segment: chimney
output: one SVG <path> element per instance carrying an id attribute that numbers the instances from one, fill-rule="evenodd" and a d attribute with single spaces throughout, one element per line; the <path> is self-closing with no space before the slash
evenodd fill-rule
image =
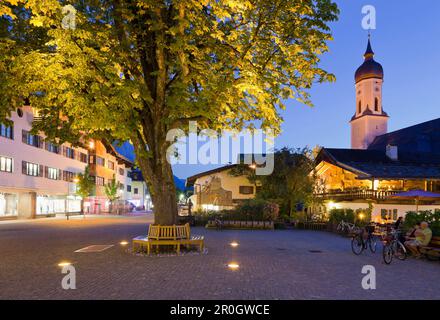
<path id="1" fill-rule="evenodd" d="M 398 159 L 398 148 L 397 146 L 389 145 L 389 143 L 386 147 L 386 153 L 387 157 L 394 161 L 397 161 Z"/>

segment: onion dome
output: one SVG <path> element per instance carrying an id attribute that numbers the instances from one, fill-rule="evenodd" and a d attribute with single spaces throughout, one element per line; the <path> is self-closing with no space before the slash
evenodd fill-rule
<path id="1" fill-rule="evenodd" d="M 362 65 L 356 70 L 355 75 L 355 81 L 356 83 L 362 80 L 372 78 L 383 79 L 384 75 L 383 69 L 381 64 L 377 62 L 373 59 L 374 53 L 371 47 L 370 39 L 369 37 L 366 51 L 364 55 L 364 61 Z"/>

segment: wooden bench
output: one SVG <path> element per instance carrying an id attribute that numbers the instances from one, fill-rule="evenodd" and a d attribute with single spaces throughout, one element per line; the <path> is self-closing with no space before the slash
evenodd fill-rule
<path id="1" fill-rule="evenodd" d="M 439 260 L 440 258 L 440 237 L 438 236 L 433 236 L 428 246 L 423 246 L 419 247 L 419 251 L 424 255 L 430 260 Z"/>
<path id="2" fill-rule="evenodd" d="M 175 226 L 177 225 L 170 226 L 150 225 L 147 237 L 143 236 L 139 236 L 133 239 L 133 251 L 135 252 L 138 247 L 140 247 L 142 251 L 145 246 L 147 249 L 147 253 L 150 255 L 151 247 L 156 246 L 156 251 L 160 245 L 171 245 L 175 246 L 177 253 L 180 254 L 180 249 L 181 245 L 197 245 L 201 253 L 204 248 L 204 236 L 191 236 L 190 227 L 189 223 L 182 226 Z"/>

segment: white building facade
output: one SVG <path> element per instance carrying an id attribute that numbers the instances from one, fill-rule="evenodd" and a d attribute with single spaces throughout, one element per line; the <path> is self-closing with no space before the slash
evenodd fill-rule
<path id="1" fill-rule="evenodd" d="M 0 128 L 0 218 L 32 218 L 60 213 L 81 212 L 81 199 L 75 195 L 76 188 L 74 177 L 79 173 L 83 173 L 88 161 L 88 153 L 86 149 L 73 147 L 69 144 L 57 145 L 45 140 L 43 135 L 30 135 L 34 114 L 31 107 L 25 106 L 13 113 L 10 119 L 14 123 L 10 126 L 1 123 Z"/>

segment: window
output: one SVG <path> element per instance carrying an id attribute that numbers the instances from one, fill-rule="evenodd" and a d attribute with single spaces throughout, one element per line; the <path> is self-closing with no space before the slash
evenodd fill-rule
<path id="1" fill-rule="evenodd" d="M 397 220 L 398 214 L 398 210 L 396 209 L 381 209 L 381 218 L 384 220 Z"/>
<path id="2" fill-rule="evenodd" d="M 239 193 L 242 194 L 253 194 L 254 192 L 254 187 L 252 186 L 239 186 Z"/>
<path id="3" fill-rule="evenodd" d="M 119 168 L 119 173 L 120 175 L 124 175 L 124 169 L 123 168 Z"/>
<path id="4" fill-rule="evenodd" d="M 55 180 L 59 180 L 60 178 L 59 170 L 54 168 L 49 167 L 45 167 L 47 168 L 46 175 L 46 177 L 49 179 Z"/>
<path id="5" fill-rule="evenodd" d="M 3 124 L 0 123 L 0 136 L 11 139 L 13 139 L 13 126 L 7 126 Z"/>
<path id="6" fill-rule="evenodd" d="M 101 166 L 105 166 L 105 159 L 101 157 L 97 156 L 96 157 L 96 164 Z"/>
<path id="7" fill-rule="evenodd" d="M 84 163 L 87 163 L 87 154 L 80 152 L 80 156 L 79 160 Z"/>
<path id="8" fill-rule="evenodd" d="M 64 153 L 63 151 L 64 156 L 72 159 L 75 159 L 75 152 L 73 148 L 68 147 L 64 147 Z"/>
<path id="9" fill-rule="evenodd" d="M 95 179 L 96 185 L 100 186 L 104 186 L 105 182 L 103 177 L 96 176 Z"/>
<path id="10" fill-rule="evenodd" d="M 0 156 L 0 171 L 7 172 L 12 172 L 13 169 L 12 166 L 13 161 L 12 158 L 11 158 Z"/>
<path id="11" fill-rule="evenodd" d="M 114 162 L 113 162 L 109 160 L 108 163 L 108 168 L 112 170 L 116 169 L 115 168 L 115 166 Z"/>
<path id="12" fill-rule="evenodd" d="M 31 134 L 27 131 L 23 130 L 22 133 L 22 142 L 26 144 L 40 148 L 44 147 L 43 146 L 43 140 L 40 136 Z"/>
<path id="13" fill-rule="evenodd" d="M 361 109 L 361 101 L 359 101 L 358 106 L 358 113 L 360 114 L 362 110 Z"/>
<path id="14" fill-rule="evenodd" d="M 68 182 L 72 182 L 73 181 L 75 177 L 75 173 L 68 171 L 63 171 L 63 180 Z"/>
<path id="15" fill-rule="evenodd" d="M 374 109 L 375 111 L 379 111 L 379 102 L 377 96 L 375 99 Z"/>
<path id="16" fill-rule="evenodd" d="M 138 188 L 134 188 L 133 191 L 134 194 L 138 194 Z"/>
<path id="17" fill-rule="evenodd" d="M 257 193 L 261 192 L 262 188 L 261 186 L 256 186 L 256 193 Z"/>
<path id="18" fill-rule="evenodd" d="M 22 173 L 26 175 L 33 176 L 42 176 L 42 171 L 40 167 L 40 165 L 24 161 L 23 160 L 22 167 Z"/>
<path id="19" fill-rule="evenodd" d="M 131 185 L 127 185 L 127 192 L 131 192 Z"/>
<path id="20" fill-rule="evenodd" d="M 59 154 L 60 152 L 60 148 L 59 146 L 55 144 L 50 142 L 46 142 L 46 150 L 48 150 L 50 152 Z"/>

